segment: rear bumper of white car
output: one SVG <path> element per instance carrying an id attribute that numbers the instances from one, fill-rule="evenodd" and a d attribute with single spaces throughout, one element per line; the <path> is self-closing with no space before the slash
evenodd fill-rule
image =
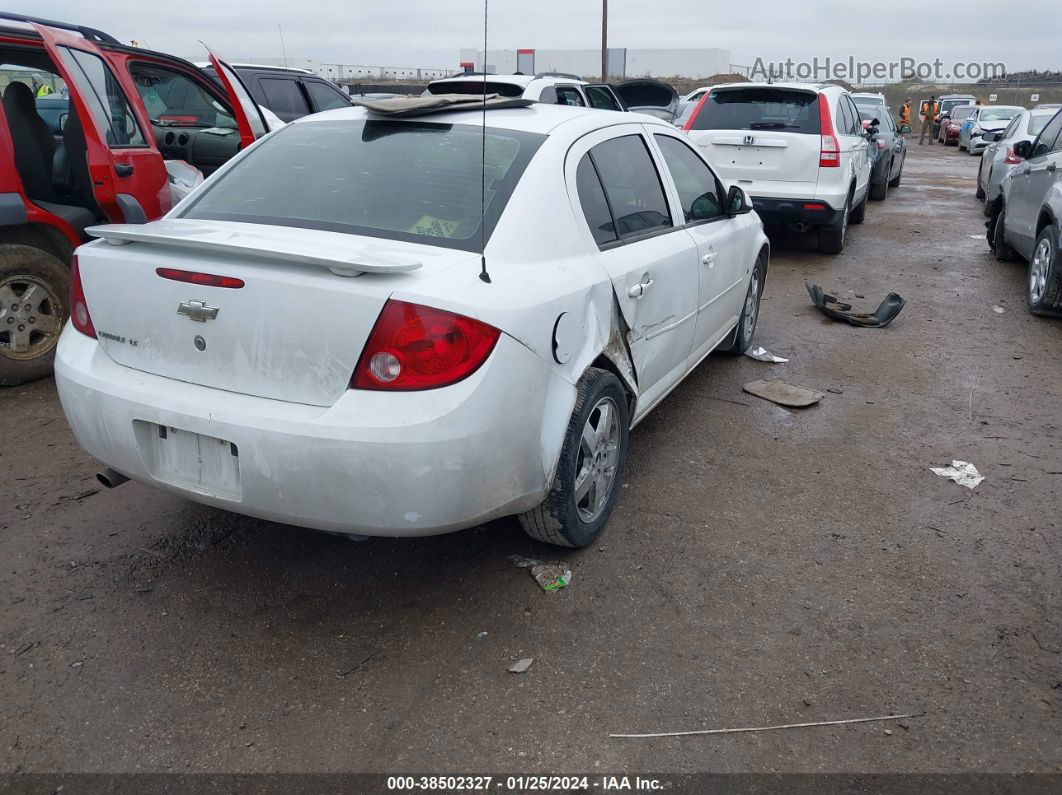
<path id="1" fill-rule="evenodd" d="M 547 492 L 574 400 L 576 390 L 529 350 L 503 333 L 491 358 L 475 373 L 460 383 L 438 390 L 396 393 L 349 390 L 331 408 L 303 405 L 227 392 L 145 373 L 114 363 L 95 341 L 68 326 L 59 343 L 55 364 L 56 382 L 63 407 L 78 443 L 100 462 L 135 480 L 213 506 L 264 519 L 328 531 L 387 536 L 429 535 L 466 527 L 534 507 Z"/>
<path id="2" fill-rule="evenodd" d="M 791 182 L 767 180 L 741 180 L 736 183 L 750 195 L 755 209 L 766 227 L 795 227 L 808 230 L 839 228 L 842 222 L 843 211 L 847 196 L 847 187 L 840 185 L 833 191 L 831 186 L 809 182 Z"/>

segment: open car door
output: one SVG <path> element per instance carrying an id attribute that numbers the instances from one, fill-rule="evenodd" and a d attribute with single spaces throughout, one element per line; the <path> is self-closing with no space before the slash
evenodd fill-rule
<path id="1" fill-rule="evenodd" d="M 78 203 L 97 215 L 117 223 L 142 223 L 160 216 L 172 207 L 165 164 L 152 134 L 149 119 L 130 76 L 125 69 L 115 70 L 106 54 L 89 39 L 37 23 L 30 23 L 41 37 L 49 55 L 67 86 L 71 102 L 70 112 L 64 130 L 64 144 L 73 182 L 70 188 L 79 198 Z"/>
<path id="2" fill-rule="evenodd" d="M 208 49 L 209 59 L 227 94 L 239 128 L 241 148 L 246 147 L 268 132 L 269 128 L 257 104 L 244 84 L 235 71 Z"/>

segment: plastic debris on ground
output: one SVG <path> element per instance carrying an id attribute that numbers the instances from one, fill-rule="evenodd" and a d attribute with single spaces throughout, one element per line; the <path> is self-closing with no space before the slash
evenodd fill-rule
<path id="1" fill-rule="evenodd" d="M 745 355 L 756 360 L 771 363 L 784 363 L 789 361 L 789 359 L 778 356 L 771 353 L 762 347 L 756 347 L 746 351 Z"/>
<path id="2" fill-rule="evenodd" d="M 822 288 L 813 283 L 805 281 L 805 286 L 815 306 L 822 312 L 833 319 L 843 321 L 855 326 L 864 327 L 884 327 L 890 324 L 901 311 L 907 301 L 894 292 L 890 292 L 873 313 L 852 312 L 852 305 L 842 301 L 835 296 L 825 292 Z"/>
<path id="3" fill-rule="evenodd" d="M 976 467 L 971 463 L 953 459 L 951 467 L 931 467 L 931 471 L 940 476 L 948 478 L 962 486 L 973 489 L 985 479 L 978 471 Z"/>
<path id="4" fill-rule="evenodd" d="M 517 555 L 513 555 L 508 558 L 519 568 L 528 568 L 532 576 L 544 591 L 557 591 L 571 583 L 572 575 L 570 567 L 562 562 L 545 562 Z"/>
<path id="5" fill-rule="evenodd" d="M 1004 308 L 1000 306 L 996 305 L 994 306 L 993 307 L 993 312 L 997 314 L 1002 314 L 1005 312 L 1005 308 Z"/>
<path id="6" fill-rule="evenodd" d="M 164 160 L 167 173 L 171 195 L 174 204 L 184 199 L 194 188 L 203 183 L 204 177 L 201 171 L 182 160 Z"/>
<path id="7" fill-rule="evenodd" d="M 810 406 L 818 402 L 824 397 L 824 393 L 802 387 L 792 385 L 782 381 L 761 381 L 749 382 L 742 387 L 744 391 L 780 405 L 797 408 Z"/>
<path id="8" fill-rule="evenodd" d="M 519 660 L 510 666 L 507 671 L 518 674 L 525 673 L 530 668 L 533 662 L 533 658 L 524 658 Z"/>

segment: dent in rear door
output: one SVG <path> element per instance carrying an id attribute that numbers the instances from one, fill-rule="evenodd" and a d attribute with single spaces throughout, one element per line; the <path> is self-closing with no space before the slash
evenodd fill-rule
<path id="1" fill-rule="evenodd" d="M 219 77 L 229 99 L 240 132 L 241 148 L 246 147 L 268 132 L 268 126 L 250 92 L 234 70 L 210 51 L 209 59 Z"/>

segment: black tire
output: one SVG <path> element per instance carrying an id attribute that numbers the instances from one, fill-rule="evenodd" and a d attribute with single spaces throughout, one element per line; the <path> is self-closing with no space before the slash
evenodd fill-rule
<path id="1" fill-rule="evenodd" d="M 981 182 L 981 177 L 982 167 L 979 167 L 977 178 L 975 193 L 975 198 L 979 200 L 984 200 L 986 195 Z"/>
<path id="2" fill-rule="evenodd" d="M 618 378 L 606 370 L 590 367 L 579 383 L 577 396 L 552 484 L 546 499 L 537 507 L 520 515 L 519 520 L 526 533 L 536 540 L 564 547 L 579 548 L 589 545 L 603 532 L 618 498 L 628 446 L 630 418 L 626 395 Z M 585 508 L 580 507 L 582 501 L 576 498 L 576 479 L 582 471 L 586 479 L 592 475 L 595 466 L 599 466 L 610 457 L 588 459 L 589 452 L 583 444 L 584 427 L 594 428 L 592 418 L 603 421 L 599 406 L 608 400 L 618 425 L 618 438 L 615 445 L 615 457 L 611 465 L 603 464 L 606 470 L 611 469 L 608 491 L 597 511 L 588 516 L 594 506 L 589 490 L 584 497 L 590 504 Z"/>
<path id="3" fill-rule="evenodd" d="M 898 187 L 901 183 L 902 174 L 904 163 L 905 158 L 901 162 L 900 170 L 895 177 L 888 182 L 888 187 L 893 188 Z"/>
<path id="4" fill-rule="evenodd" d="M 1005 239 L 1004 224 L 1005 206 L 1001 204 L 998 212 L 988 225 L 989 241 L 997 259 L 1002 262 L 1013 262 L 1018 260 L 1017 253 Z"/>
<path id="5" fill-rule="evenodd" d="M 43 250 L 28 245 L 0 245 L 0 386 L 13 386 L 46 377 L 51 373 L 56 346 L 64 324 L 69 316 L 69 270 L 58 258 Z M 28 296 L 32 299 L 24 304 L 20 299 Z"/>
<path id="6" fill-rule="evenodd" d="M 867 208 L 869 201 L 869 183 L 868 185 L 868 193 L 864 197 L 861 203 L 851 211 L 850 223 L 854 225 L 862 224 L 864 222 Z"/>
<path id="7" fill-rule="evenodd" d="M 845 244 L 850 210 L 851 197 L 848 197 L 843 211 L 842 222 L 840 228 L 820 230 L 818 234 L 818 248 L 821 253 L 835 255 L 840 254 L 843 250 Z"/>
<path id="8" fill-rule="evenodd" d="M 869 198 L 875 201 L 881 201 L 885 199 L 887 194 L 887 182 L 883 182 L 879 184 L 871 183 L 869 191 Z M 891 163 L 889 169 L 891 172 Z"/>
<path id="9" fill-rule="evenodd" d="M 737 325 L 717 350 L 721 353 L 735 356 L 744 354 L 751 344 L 759 317 L 759 307 L 765 282 L 767 267 L 767 258 L 765 252 L 761 252 L 757 258 L 747 292 L 745 304 Z"/>
<path id="10" fill-rule="evenodd" d="M 1059 253 L 1058 240 L 1059 230 L 1052 221 L 1038 235 L 1033 255 L 1030 259 L 1026 293 L 1028 307 L 1030 312 L 1037 315 L 1058 315 L 1062 309 L 1062 258 Z"/>

